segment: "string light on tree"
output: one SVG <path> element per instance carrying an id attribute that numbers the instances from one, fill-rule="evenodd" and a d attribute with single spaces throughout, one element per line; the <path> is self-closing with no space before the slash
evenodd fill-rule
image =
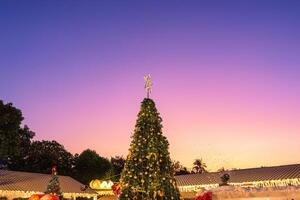
<path id="1" fill-rule="evenodd" d="M 144 77 L 147 97 L 142 101 L 140 111 L 138 115 L 129 151 L 122 174 L 121 173 L 120 185 L 122 189 L 120 197 L 121 200 L 133 199 L 144 200 L 149 199 L 168 200 L 170 199 L 179 200 L 180 196 L 173 173 L 169 170 L 171 167 L 171 162 L 170 155 L 168 150 L 169 144 L 166 137 L 162 135 L 162 120 L 156 108 L 154 101 L 149 98 L 151 90 L 152 83 L 149 75 Z"/>
<path id="2" fill-rule="evenodd" d="M 46 194 L 57 196 L 61 199 L 62 198 L 62 194 L 58 178 L 57 173 L 56 166 L 53 166 L 52 169 L 52 175 L 46 190 L 45 193 Z M 45 198 L 47 197 L 44 198 L 45 200 L 49 197 Z"/>

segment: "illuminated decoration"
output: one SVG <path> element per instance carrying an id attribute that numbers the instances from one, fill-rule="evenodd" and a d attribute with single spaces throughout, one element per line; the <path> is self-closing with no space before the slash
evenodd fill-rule
<path id="1" fill-rule="evenodd" d="M 146 82 L 145 86 L 147 93 L 147 97 L 142 101 L 140 110 L 136 122 L 133 135 L 131 136 L 132 140 L 129 149 L 128 157 L 125 162 L 124 168 L 121 174 L 120 182 L 121 190 L 120 199 L 132 199 L 130 200 L 139 199 L 155 199 L 178 200 L 180 199 L 180 194 L 176 184 L 176 181 L 173 173 L 171 169 L 171 160 L 169 152 L 169 144 L 167 138 L 162 135 L 162 120 L 153 100 L 149 98 L 152 83 L 149 75 L 144 78 Z"/>
<path id="2" fill-rule="evenodd" d="M 110 181 L 101 181 L 97 179 L 93 180 L 92 180 L 89 185 L 90 185 L 90 188 L 96 190 L 112 190 L 112 187 L 114 183 L 113 182 L 109 180 Z"/>
<path id="3" fill-rule="evenodd" d="M 42 197 L 46 195 L 45 194 L 39 193 L 37 194 L 36 192 L 32 191 L 23 191 L 19 190 L 15 191 L 7 190 L 0 190 L 0 194 L 6 197 L 8 197 L 8 199 L 21 198 L 25 198 L 29 200 L 41 200 Z M 72 199 L 76 199 L 76 197 L 90 198 L 90 200 L 97 200 L 97 194 L 81 193 L 63 193 L 63 198 L 69 199 L 74 198 Z M 57 196 L 57 199 L 55 198 L 51 198 L 51 200 L 56 200 L 60 199 Z M 107 195 L 112 195 L 112 193 L 107 193 Z"/>
<path id="4" fill-rule="evenodd" d="M 206 192 L 202 195 L 200 195 L 195 199 L 198 200 L 212 200 L 212 194 L 213 196 L 212 192 Z"/>
<path id="5" fill-rule="evenodd" d="M 269 187 L 278 187 L 295 186 L 300 186 L 300 178 L 297 178 L 293 179 L 288 179 L 276 180 L 258 181 L 251 182 L 235 183 L 230 183 L 230 185 L 241 186 L 241 187 L 245 186 L 250 187 L 264 188 Z"/>
<path id="6" fill-rule="evenodd" d="M 257 191 L 261 196 L 270 194 L 274 191 L 278 193 L 275 195 L 280 195 L 280 191 L 283 194 L 290 194 L 299 193 L 299 197 L 295 198 L 294 196 L 286 199 L 300 199 L 300 164 L 292 164 L 290 165 L 274 166 L 243 169 L 239 169 L 231 170 L 224 172 L 215 172 L 203 174 L 191 175 L 184 175 L 176 177 L 178 186 L 180 192 L 185 194 L 190 193 L 196 193 L 200 195 L 204 191 L 210 190 L 219 195 L 218 197 L 219 199 L 232 198 L 231 193 L 236 197 L 240 197 L 239 194 L 244 195 L 256 195 Z M 230 179 L 227 186 L 218 187 L 225 181 L 221 180 L 221 183 L 218 181 L 220 177 L 224 176 L 224 174 L 230 175 Z"/>
<path id="7" fill-rule="evenodd" d="M 57 195 L 45 194 L 32 194 L 29 198 L 29 200 L 59 200 L 59 197 Z"/>
<path id="8" fill-rule="evenodd" d="M 115 195 L 119 197 L 121 190 L 121 188 L 119 184 L 118 183 L 114 183 L 112 187 L 113 192 Z"/>
<path id="9" fill-rule="evenodd" d="M 59 197 L 56 195 L 47 194 L 43 196 L 39 199 L 42 200 L 59 200 Z"/>
<path id="10" fill-rule="evenodd" d="M 236 186 L 244 187 L 263 188 L 281 187 L 294 186 L 300 186 L 300 178 L 296 178 L 294 179 L 288 179 L 276 180 L 256 181 L 251 182 L 233 183 L 229 183 L 229 185 Z M 181 192 L 187 192 L 196 191 L 204 188 L 204 189 L 208 190 L 219 187 L 219 184 L 205 184 L 201 185 L 192 185 L 180 186 L 178 187 Z"/>
<path id="11" fill-rule="evenodd" d="M 150 74 L 144 76 L 145 84 L 145 88 L 147 93 L 147 97 L 148 99 L 151 92 L 151 88 L 152 86 L 151 78 Z"/>
<path id="12" fill-rule="evenodd" d="M 46 175 L 37 173 L 23 172 L 3 170 L 0 170 L 1 177 L 0 180 L 1 184 L 0 185 L 0 196 L 8 197 L 6 199 L 17 199 L 19 198 L 31 200 L 40 200 L 44 195 L 44 189 L 45 183 L 47 183 L 51 177 L 51 175 Z M 62 198 L 67 199 L 71 199 L 76 200 L 76 198 L 86 198 L 90 197 L 90 200 L 97 200 L 97 193 L 90 189 L 85 190 L 84 192 L 80 190 L 81 184 L 70 177 L 66 176 L 60 176 L 59 179 L 64 183 L 62 189 L 63 193 L 62 194 Z M 50 199 L 52 200 L 59 199 L 52 196 L 42 199 Z M 7 180 L 2 182 L 1 180 Z"/>
<path id="13" fill-rule="evenodd" d="M 89 185 L 91 187 L 89 188 L 95 189 L 99 189 L 101 184 L 101 181 L 97 179 L 93 180 L 92 180 Z"/>
<path id="14" fill-rule="evenodd" d="M 55 197 L 52 195 L 62 196 L 62 194 L 61 190 L 60 185 L 57 174 L 56 166 L 53 166 L 52 169 L 52 173 L 51 178 L 47 186 L 47 188 L 45 192 L 47 194 L 51 194 L 47 196 L 45 195 L 42 200 L 53 200 L 51 199 Z"/>
<path id="15" fill-rule="evenodd" d="M 103 181 L 100 186 L 100 189 L 112 189 L 113 183 L 112 181 L 108 181 L 107 183 L 107 181 Z"/>
<path id="16" fill-rule="evenodd" d="M 29 200 L 38 200 L 44 195 L 42 194 L 34 194 L 30 196 Z"/>

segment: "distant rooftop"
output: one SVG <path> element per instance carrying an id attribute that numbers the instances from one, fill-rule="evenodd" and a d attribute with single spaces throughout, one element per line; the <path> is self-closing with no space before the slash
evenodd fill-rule
<path id="1" fill-rule="evenodd" d="M 235 183 L 252 182 L 265 181 L 276 180 L 293 179 L 300 178 L 300 164 L 294 164 L 292 165 L 277 166 L 269 167 L 252 168 L 246 169 L 241 169 L 222 172 L 218 172 L 198 174 L 194 174 L 182 175 L 176 176 L 177 183 L 179 187 L 184 186 L 204 185 L 213 184 L 218 184 L 221 182 L 220 178 L 223 174 L 228 173 L 230 177 L 229 183 Z"/>
<path id="2" fill-rule="evenodd" d="M 48 184 L 51 178 L 51 174 L 32 173 L 26 172 L 13 171 L 5 170 L 0 170 L 0 190 L 7 191 L 20 191 L 41 192 L 45 192 Z M 59 174 L 58 179 L 60 184 L 61 190 L 64 193 L 90 194 L 97 194 L 92 190 L 88 188 L 84 191 L 81 190 L 81 186 L 84 185 L 69 176 L 60 176 Z"/>

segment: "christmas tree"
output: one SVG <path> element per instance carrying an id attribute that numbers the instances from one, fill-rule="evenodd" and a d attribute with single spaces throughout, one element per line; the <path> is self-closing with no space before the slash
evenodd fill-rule
<path id="1" fill-rule="evenodd" d="M 120 184 L 122 189 L 120 197 L 121 200 L 134 199 L 140 200 L 147 199 L 171 200 L 172 199 L 176 200 L 180 199 L 180 196 L 173 173 L 171 173 L 171 161 L 168 149 L 169 144 L 165 136 L 162 135 L 162 120 L 156 108 L 153 100 L 149 98 L 145 98 L 142 102 L 141 107 L 135 127 L 130 146 L 129 153 L 126 160 L 124 168 L 121 175 Z M 149 90 L 147 96 L 149 97 Z"/>
<path id="2" fill-rule="evenodd" d="M 56 195 L 57 196 L 62 197 L 62 195 L 59 182 L 58 179 L 56 168 L 54 165 L 52 168 L 52 176 L 47 187 L 47 189 L 45 193 L 48 194 Z"/>

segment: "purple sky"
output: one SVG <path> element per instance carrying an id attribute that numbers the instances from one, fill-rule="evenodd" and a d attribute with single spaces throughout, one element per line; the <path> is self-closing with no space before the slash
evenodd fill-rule
<path id="1" fill-rule="evenodd" d="M 57 140 L 73 153 L 78 153 L 87 148 L 95 149 L 99 154 L 108 157 L 116 155 L 126 156 L 140 103 L 145 95 L 143 75 L 150 73 L 153 78 L 153 97 L 164 120 L 164 133 L 170 141 L 170 150 L 173 158 L 190 167 L 194 159 L 202 157 L 212 171 L 220 167 L 249 167 L 295 163 L 300 163 L 300 32 L 300 1 L 195 1 L 28 1 L 2 0 L 0 4 L 0 98 L 6 102 L 12 102 L 24 112 L 25 121 L 36 133 L 36 139 Z"/>

